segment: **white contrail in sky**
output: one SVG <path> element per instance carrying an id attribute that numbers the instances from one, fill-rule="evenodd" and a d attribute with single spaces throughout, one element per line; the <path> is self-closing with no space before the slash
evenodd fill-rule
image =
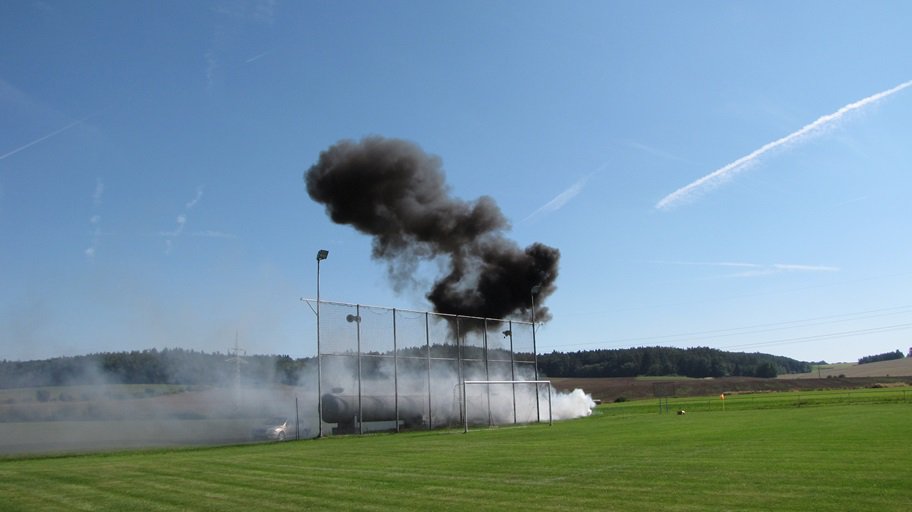
<path id="1" fill-rule="evenodd" d="M 93 204 L 96 208 L 100 206 L 102 197 L 104 190 L 104 184 L 100 178 L 96 178 L 96 186 L 93 195 Z"/>
<path id="2" fill-rule="evenodd" d="M 698 261 L 694 262 L 688 261 L 655 261 L 655 263 L 673 265 L 716 267 L 741 269 L 741 271 L 723 277 L 750 277 L 763 276 L 788 272 L 813 272 L 817 273 L 822 272 L 841 272 L 840 267 L 829 265 L 809 264 L 775 263 L 770 264 L 760 263 L 725 261 Z"/>
<path id="3" fill-rule="evenodd" d="M 590 173 L 580 179 L 570 187 L 559 194 L 521 221 L 526 222 L 541 215 L 559 210 L 580 193 L 594 173 Z"/>
<path id="4" fill-rule="evenodd" d="M 90 246 L 83 252 L 89 260 L 93 260 L 96 254 L 101 232 L 100 226 L 101 218 L 99 214 L 95 213 L 90 217 L 89 221 L 93 229 L 92 237 Z M 93 202 L 93 210 L 97 211 L 101 204 L 104 191 L 104 184 L 98 176 L 92 198 Z"/>
<path id="5" fill-rule="evenodd" d="M 249 64 L 258 60 L 270 54 L 274 50 L 269 50 L 264 52 L 263 52 L 256 55 L 245 60 L 245 64 Z"/>
<path id="6" fill-rule="evenodd" d="M 196 196 L 192 200 L 185 204 L 185 210 L 189 210 L 194 207 L 201 198 L 203 194 L 203 186 L 198 186 L 196 192 Z"/>
<path id="7" fill-rule="evenodd" d="M 59 129 L 19 147 L 0 156 L 0 160 L 3 160 L 30 147 L 40 143 L 59 134 L 71 129 L 76 126 L 84 122 L 95 114 L 90 114 L 90 115 L 69 124 Z"/>
<path id="8" fill-rule="evenodd" d="M 692 196 L 701 189 L 716 186 L 731 175 L 748 167 L 769 151 L 788 144 L 799 142 L 823 128 L 841 119 L 845 114 L 865 107 L 887 97 L 908 87 L 912 86 L 912 79 L 892 88 L 875 94 L 845 106 L 831 114 L 825 115 L 795 132 L 769 143 L 752 152 L 697 180 L 667 195 L 656 204 L 656 209 L 665 210 L 669 209 Z"/>
<path id="9" fill-rule="evenodd" d="M 176 218 L 176 227 L 173 231 L 161 232 L 160 235 L 166 237 L 165 244 L 166 244 L 165 255 L 170 254 L 173 247 L 173 240 L 181 236 L 187 224 L 187 213 L 199 202 L 203 195 L 203 186 L 198 186 L 196 190 L 196 195 L 184 205 L 184 211 L 178 214 Z"/>

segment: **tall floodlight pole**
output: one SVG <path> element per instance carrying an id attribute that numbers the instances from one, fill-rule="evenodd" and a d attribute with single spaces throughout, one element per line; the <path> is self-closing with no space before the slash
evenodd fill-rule
<path id="1" fill-rule="evenodd" d="M 539 293 L 541 288 L 541 283 L 532 287 L 530 292 L 531 300 L 532 332 L 534 371 L 534 380 L 539 381 L 539 375 L 537 355 L 536 337 L 535 300 L 535 295 Z M 537 418 L 539 422 L 541 421 L 539 397 L 539 385 L 536 383 L 536 400 Z"/>
<path id="2" fill-rule="evenodd" d="M 328 251 L 320 249 L 316 255 L 317 269 L 316 291 L 317 295 L 316 316 L 317 333 L 316 337 L 317 351 L 318 373 L 318 426 L 319 437 L 323 438 L 322 402 L 322 365 L 320 337 L 320 262 L 328 258 Z"/>

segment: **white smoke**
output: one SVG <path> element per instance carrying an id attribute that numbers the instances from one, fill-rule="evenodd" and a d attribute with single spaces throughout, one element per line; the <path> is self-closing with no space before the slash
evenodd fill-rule
<path id="1" fill-rule="evenodd" d="M 307 365 L 299 369 L 297 385 L 281 384 L 270 357 L 249 357 L 238 381 L 231 361 L 223 360 L 218 368 L 208 368 L 205 373 L 211 376 L 205 384 L 126 384 L 116 375 L 106 370 L 101 359 L 82 355 L 59 374 L 68 376 L 52 386 L 0 388 L 4 398 L 0 404 L 0 455 L 31 453 L 77 452 L 160 446 L 212 445 L 251 441 L 252 428 L 268 417 L 284 417 L 293 422 L 301 418 L 293 436 L 313 437 L 317 431 L 316 417 L 315 366 Z M 191 351 L 161 359 L 174 382 L 193 382 L 200 371 Z M 206 364 L 223 359 L 212 355 L 205 358 Z M 25 378 L 33 379 L 39 376 L 30 372 Z"/>
<path id="2" fill-rule="evenodd" d="M 466 416 L 470 425 L 506 425 L 570 419 L 589 416 L 595 404 L 590 395 L 579 389 L 563 393 L 546 383 L 534 383 L 534 373 L 531 368 L 517 369 L 514 376 L 507 366 L 498 367 L 492 364 L 488 367 L 464 365 L 460 373 L 455 361 L 435 361 L 430 373 L 425 359 L 417 358 L 410 363 L 400 358 L 397 365 L 392 358 L 381 358 L 369 376 L 365 374 L 359 388 L 358 381 L 357 356 L 323 356 L 323 393 L 334 395 L 329 399 L 336 405 L 342 404 L 354 425 L 359 395 L 365 404 L 365 431 L 373 429 L 370 417 L 383 408 L 387 416 L 382 421 L 388 422 L 395 416 L 393 396 L 399 395 L 399 418 L 421 416 L 421 427 L 461 426 Z M 337 414 L 332 413 L 324 417 L 324 431 L 332 429 Z M 317 418 L 301 419 L 312 428 Z"/>
<path id="3" fill-rule="evenodd" d="M 236 375 L 231 362 L 226 358 L 218 370 L 219 382 L 189 385 L 128 385 L 102 369 L 99 361 L 87 359 L 80 368 L 72 368 L 72 381 L 52 388 L 21 388 L 0 406 L 0 454 L 89 451 L 138 447 L 233 443 L 249 441 L 252 427 L 268 417 L 284 417 L 294 423 L 294 437 L 316 437 L 320 431 L 317 403 L 316 360 L 296 369 L 297 383 L 280 385 L 278 375 L 267 371 L 273 360 L 253 358 Z M 473 426 L 524 424 L 589 416 L 596 403 L 581 389 L 563 393 L 545 384 L 505 383 L 462 386 L 455 366 L 436 361 L 429 380 L 427 360 L 385 359 L 358 386 L 357 357 L 323 357 L 323 392 L 338 395 L 349 401 L 351 418 L 358 413 L 357 396 L 363 395 L 365 414 L 373 406 L 373 414 L 392 414 L 388 411 L 377 413 L 376 404 L 386 403 L 397 394 L 402 428 L 422 430 L 429 428 L 461 428 L 465 416 Z M 175 381 L 190 382 L 197 363 L 178 358 L 166 363 Z M 364 432 L 396 429 L 395 417 L 365 418 Z M 502 372 L 486 373 L 482 366 L 462 371 L 461 379 L 510 378 Z M 328 420 L 321 429 L 328 435 L 341 425 Z M 532 379 L 531 371 L 517 373 L 516 379 Z"/>
<path id="4" fill-rule="evenodd" d="M 555 420 L 571 419 L 588 416 L 592 414 L 592 410 L 596 405 L 590 394 L 585 393 L 582 389 L 577 388 L 568 393 L 556 391 L 552 387 L 552 415 Z"/>
<path id="5" fill-rule="evenodd" d="M 863 108 L 900 91 L 912 85 L 912 79 L 890 89 L 880 92 L 844 106 L 835 112 L 824 116 L 794 132 L 772 142 L 766 144 L 758 149 L 691 183 L 674 191 L 660 200 L 655 207 L 660 210 L 668 210 L 687 200 L 691 199 L 701 191 L 716 187 L 736 173 L 745 170 L 755 163 L 765 154 L 777 148 L 802 142 L 842 119 L 846 114 Z"/>

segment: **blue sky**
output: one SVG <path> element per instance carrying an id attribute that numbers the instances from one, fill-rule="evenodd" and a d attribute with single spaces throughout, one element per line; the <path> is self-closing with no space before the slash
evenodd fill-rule
<path id="1" fill-rule="evenodd" d="M 422 310 L 428 308 L 421 289 L 394 292 L 382 263 L 371 259 L 370 240 L 347 226 L 335 225 L 307 194 L 302 177 L 322 151 L 340 139 L 377 135 L 407 139 L 441 158 L 452 195 L 466 201 L 490 195 L 511 222 L 510 237 L 523 247 L 537 241 L 561 249 L 559 288 L 547 301 L 555 318 L 539 330 L 539 352 L 659 345 L 767 352 L 808 360 L 845 361 L 912 346 L 912 205 L 907 196 L 912 187 L 912 40 L 907 33 L 912 4 L 905 2 L 309 2 L 257 1 L 195 2 L 67 2 L 10 0 L 0 3 L 0 356 L 12 360 L 172 346 L 225 352 L 237 333 L 248 353 L 313 354 L 314 315 L 299 298 L 315 296 L 315 251 L 331 251 L 321 270 L 322 296 L 330 300 Z M 424 265 L 422 279 L 433 280 L 434 265 Z M 720 170 L 720 180 L 697 181 Z"/>

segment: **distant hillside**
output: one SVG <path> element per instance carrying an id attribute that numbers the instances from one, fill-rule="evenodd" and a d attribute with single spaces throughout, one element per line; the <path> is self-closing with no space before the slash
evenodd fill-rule
<path id="1" fill-rule="evenodd" d="M 293 359 L 288 356 L 266 356 L 262 355 L 240 356 L 240 363 L 233 357 L 227 354 L 202 352 L 180 349 L 149 350 L 94 354 L 29 361 L 0 361 L 0 389 L 7 388 L 101 384 L 162 384 L 207 385 L 233 383 L 235 379 L 236 365 L 242 364 L 244 382 L 257 383 L 295 384 L 305 367 L 314 365 L 313 359 Z"/>
<path id="2" fill-rule="evenodd" d="M 179 349 L 157 349 L 112 353 L 101 353 L 36 361 L 0 361 L 0 388 L 14 388 L 106 383 L 209 385 L 235 382 L 236 364 L 243 364 L 243 379 L 250 384 L 296 384 L 308 368 L 314 369 L 316 361 L 312 358 L 294 359 L 288 356 L 262 355 L 240 356 L 241 363 L 228 354 L 201 352 Z M 696 378 L 743 377 L 771 378 L 783 374 L 812 372 L 810 363 L 770 354 L 729 352 L 703 347 L 685 349 L 666 347 L 638 347 L 626 349 L 581 351 L 572 353 L 554 352 L 538 356 L 540 372 L 547 377 L 584 378 L 651 376 L 676 376 Z M 377 360 L 365 361 L 364 374 L 380 371 Z M 484 357 L 464 350 L 463 357 Z M 871 363 L 863 366 L 873 368 L 883 363 Z M 423 355 L 422 349 L 416 349 L 415 356 Z"/>
<path id="3" fill-rule="evenodd" d="M 820 365 L 808 372 L 799 374 L 783 375 L 779 377 L 784 379 L 807 378 L 821 378 L 846 377 L 850 378 L 865 377 L 876 377 L 889 376 L 893 377 L 906 376 L 912 376 L 912 358 L 906 358 L 862 364 L 845 364 Z"/>
<path id="4" fill-rule="evenodd" d="M 786 357 L 757 353 L 728 352 L 706 347 L 698 347 L 685 349 L 669 347 L 638 347 L 625 349 L 579 351 L 572 353 L 555 352 L 538 356 L 539 368 L 546 376 L 568 378 L 610 378 L 644 376 L 678 376 L 695 378 L 746 377 L 772 378 L 780 374 L 795 373 L 805 373 L 811 371 L 811 364 Z"/>

